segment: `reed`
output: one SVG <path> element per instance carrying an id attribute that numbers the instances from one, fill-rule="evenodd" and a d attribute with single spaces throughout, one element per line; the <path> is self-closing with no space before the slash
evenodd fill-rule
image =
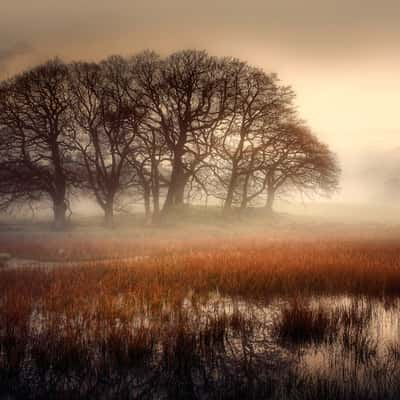
<path id="1" fill-rule="evenodd" d="M 295 361 L 277 357 L 270 349 L 272 339 L 278 338 L 278 346 L 300 348 L 330 344 L 338 345 L 343 354 L 351 355 L 356 363 L 369 365 L 377 359 L 376 340 L 369 336 L 368 328 L 374 316 L 370 302 L 383 300 L 393 308 L 400 293 L 400 245 L 393 242 L 345 241 L 330 241 L 264 242 L 260 239 L 251 243 L 236 242 L 220 243 L 211 248 L 206 242 L 194 244 L 188 250 L 181 242 L 171 254 L 161 250 L 161 243 L 151 247 L 152 256 L 145 259 L 96 261 L 71 265 L 67 267 L 1 269 L 0 274 L 0 395 L 10 395 L 19 398 L 102 397 L 151 398 L 151 387 L 166 398 L 235 398 L 239 393 L 242 398 L 317 398 L 315 392 L 326 389 L 326 398 L 344 398 L 345 391 L 334 382 L 303 375 L 291 366 Z M 349 295 L 356 299 L 347 305 L 333 308 L 318 302 L 319 296 Z M 393 385 L 385 388 L 385 393 L 396 393 L 397 374 L 387 383 L 381 375 L 379 385 Z M 275 317 L 263 312 L 264 308 L 276 301 L 284 304 Z M 398 366 L 397 347 L 387 351 L 387 361 Z M 365 390 L 360 383 L 354 398 Z M 291 372 L 296 376 L 289 384 Z"/>

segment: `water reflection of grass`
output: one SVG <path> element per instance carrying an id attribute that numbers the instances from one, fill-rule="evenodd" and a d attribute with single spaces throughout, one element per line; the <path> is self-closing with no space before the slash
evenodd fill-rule
<path id="1" fill-rule="evenodd" d="M 372 330 L 384 308 L 394 316 L 393 327 L 397 327 L 398 304 L 395 299 L 400 295 L 399 254 L 392 243 L 360 243 L 317 242 L 310 246 L 300 242 L 286 244 L 282 243 L 254 244 L 245 248 L 238 246 L 205 251 L 204 247 L 155 257 L 130 263 L 113 262 L 54 269 L 4 269 L 0 273 L 0 396 L 10 394 L 18 398 L 102 397 L 119 398 L 264 398 L 331 399 L 394 398 L 400 394 L 399 351 L 397 342 L 387 343 Z M 312 357 L 312 353 L 324 355 L 320 365 Z M 319 367 L 306 366 L 306 356 Z M 350 380 L 339 378 L 353 373 L 361 370 Z"/>
<path id="2" fill-rule="evenodd" d="M 333 337 L 337 334 L 339 326 L 339 314 L 325 306 L 312 307 L 302 299 L 296 297 L 283 307 L 279 317 L 274 320 L 274 332 L 279 339 L 285 344 L 294 344 L 294 345 L 311 343 L 316 344 Z"/>

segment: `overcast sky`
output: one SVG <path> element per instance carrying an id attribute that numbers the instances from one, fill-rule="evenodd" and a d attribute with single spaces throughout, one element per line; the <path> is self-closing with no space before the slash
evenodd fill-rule
<path id="1" fill-rule="evenodd" d="M 273 0 L 205 0 L 201 1 L 181 0 L 67 0 L 0 0 L 0 78 L 4 78 L 28 66 L 56 55 L 66 60 L 79 59 L 98 59 L 117 53 L 128 55 L 144 49 L 151 48 L 163 54 L 185 48 L 207 49 L 213 55 L 237 56 L 270 72 L 277 72 L 284 82 L 293 86 L 298 95 L 297 102 L 301 114 L 322 140 L 326 141 L 340 157 L 346 178 L 363 152 L 387 154 L 395 147 L 400 147 L 400 0 Z"/>

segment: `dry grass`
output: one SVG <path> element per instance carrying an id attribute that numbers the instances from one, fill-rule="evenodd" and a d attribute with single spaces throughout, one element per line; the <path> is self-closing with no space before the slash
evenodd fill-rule
<path id="1" fill-rule="evenodd" d="M 282 311 L 276 330 L 282 339 L 298 343 L 323 341 L 330 336 L 339 336 L 342 344 L 359 355 L 361 361 L 373 356 L 373 347 L 363 329 L 371 317 L 368 307 L 356 306 L 333 312 L 322 307 L 312 308 L 301 300 L 310 295 L 328 294 L 333 295 L 345 294 L 387 297 L 400 295 L 400 241 L 267 241 L 258 238 L 251 241 L 219 241 L 210 249 L 210 242 L 192 243 L 189 249 L 185 248 L 188 242 L 174 244 L 169 251 L 163 250 L 163 243 L 146 243 L 147 248 L 138 246 L 126 251 L 152 253 L 153 257 L 132 262 L 112 261 L 48 269 L 41 268 L 3 269 L 0 273 L 0 392 L 11 393 L 17 386 L 22 399 L 30 387 L 41 387 L 43 397 L 53 398 L 68 393 L 76 399 L 82 395 L 96 397 L 106 390 L 120 390 L 120 397 L 150 398 L 151 387 L 156 387 L 169 398 L 185 398 L 202 397 L 195 390 L 198 381 L 203 382 L 202 387 L 223 388 L 225 394 L 244 393 L 243 398 L 255 398 L 257 370 L 261 368 L 267 375 L 266 359 L 248 355 L 248 339 L 252 334 L 257 319 L 250 309 L 245 312 L 238 305 L 243 300 L 266 304 L 276 297 L 298 299 Z M 83 242 L 78 253 L 115 254 L 115 246 L 127 244 L 94 242 L 93 246 Z M 237 305 L 227 312 L 221 300 L 210 309 L 210 293 L 217 292 Z M 3 246 L 0 251 L 21 251 L 22 244 L 15 244 L 14 250 Z M 26 253 L 32 252 L 37 243 L 33 243 Z M 360 326 L 358 338 L 353 335 Z"/>
<path id="2" fill-rule="evenodd" d="M 163 241 L 154 243 L 149 241 L 78 241 L 50 240 L 38 242 L 0 242 L 0 252 L 10 252 L 17 256 L 31 258 L 37 253 L 49 258 L 52 250 L 55 257 L 59 249 L 64 249 L 61 258 L 69 261 L 79 259 L 84 255 L 99 259 L 110 257 L 116 260 L 96 265 L 95 261 L 90 268 L 76 268 L 73 274 L 60 272 L 60 276 L 67 279 L 72 275 L 79 276 L 88 287 L 95 285 L 97 275 L 102 275 L 102 286 L 124 290 L 118 282 L 135 286 L 135 290 L 144 290 L 144 287 L 155 286 L 154 290 L 166 290 L 170 293 L 182 292 L 179 287 L 184 288 L 183 292 L 192 289 L 196 291 L 208 291 L 216 288 L 229 295 L 240 295 L 264 298 L 279 293 L 293 293 L 297 291 L 314 293 L 363 293 L 377 295 L 400 294 L 400 242 L 392 240 L 380 241 L 297 241 L 267 240 L 259 238 L 241 240 L 191 241 Z M 152 255 L 152 258 L 134 262 L 122 262 L 117 259 L 129 255 Z M 82 288 L 78 283 L 78 291 Z"/>

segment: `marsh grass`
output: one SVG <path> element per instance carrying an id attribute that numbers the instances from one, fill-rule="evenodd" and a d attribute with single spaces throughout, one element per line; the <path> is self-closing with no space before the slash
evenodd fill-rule
<path id="1" fill-rule="evenodd" d="M 350 307 L 342 309 L 340 313 L 341 338 L 341 343 L 345 351 L 353 355 L 357 363 L 367 363 L 373 359 L 376 356 L 378 344 L 376 339 L 372 337 L 369 330 L 369 326 L 373 318 L 373 313 L 372 302 L 364 298 L 352 300 Z"/>
<path id="2" fill-rule="evenodd" d="M 389 344 L 388 343 L 387 348 L 388 358 L 390 358 L 396 361 L 400 361 L 400 342 L 393 342 Z"/>
<path id="3" fill-rule="evenodd" d="M 385 382 L 384 369 L 374 366 L 378 362 L 377 339 L 370 335 L 371 322 L 376 318 L 373 303 L 381 302 L 397 311 L 396 299 L 400 293 L 400 247 L 390 242 L 259 242 L 250 243 L 220 243 L 210 250 L 206 243 L 198 243 L 187 249 L 180 245 L 170 254 L 160 251 L 161 244 L 153 245 L 153 257 L 129 262 L 114 260 L 67 267 L 4 269 L 0 272 L 0 396 L 11 395 L 17 398 L 233 398 L 277 398 L 317 399 L 317 393 L 324 393 L 327 398 L 349 398 L 347 389 L 337 385 L 337 381 L 302 373 L 297 349 L 330 345 L 339 349 L 344 358 L 350 356 L 353 365 L 367 365 L 379 375 L 374 384 L 387 394 L 395 395 L 400 378 L 395 372 Z M 398 367 L 397 345 L 387 348 L 385 360 Z M 346 296 L 352 300 L 348 303 L 333 306 L 319 299 Z M 360 383 L 352 391 L 354 398 L 359 398 L 365 387 Z M 343 362 L 343 374 L 349 372 Z"/>
<path id="4" fill-rule="evenodd" d="M 339 314 L 325 306 L 312 307 L 302 299 L 294 298 L 288 305 L 283 307 L 280 316 L 275 319 L 273 329 L 275 335 L 285 344 L 294 344 L 294 345 L 311 343 L 312 344 L 317 344 L 323 341 L 331 340 L 337 335 L 339 328 Z"/>

